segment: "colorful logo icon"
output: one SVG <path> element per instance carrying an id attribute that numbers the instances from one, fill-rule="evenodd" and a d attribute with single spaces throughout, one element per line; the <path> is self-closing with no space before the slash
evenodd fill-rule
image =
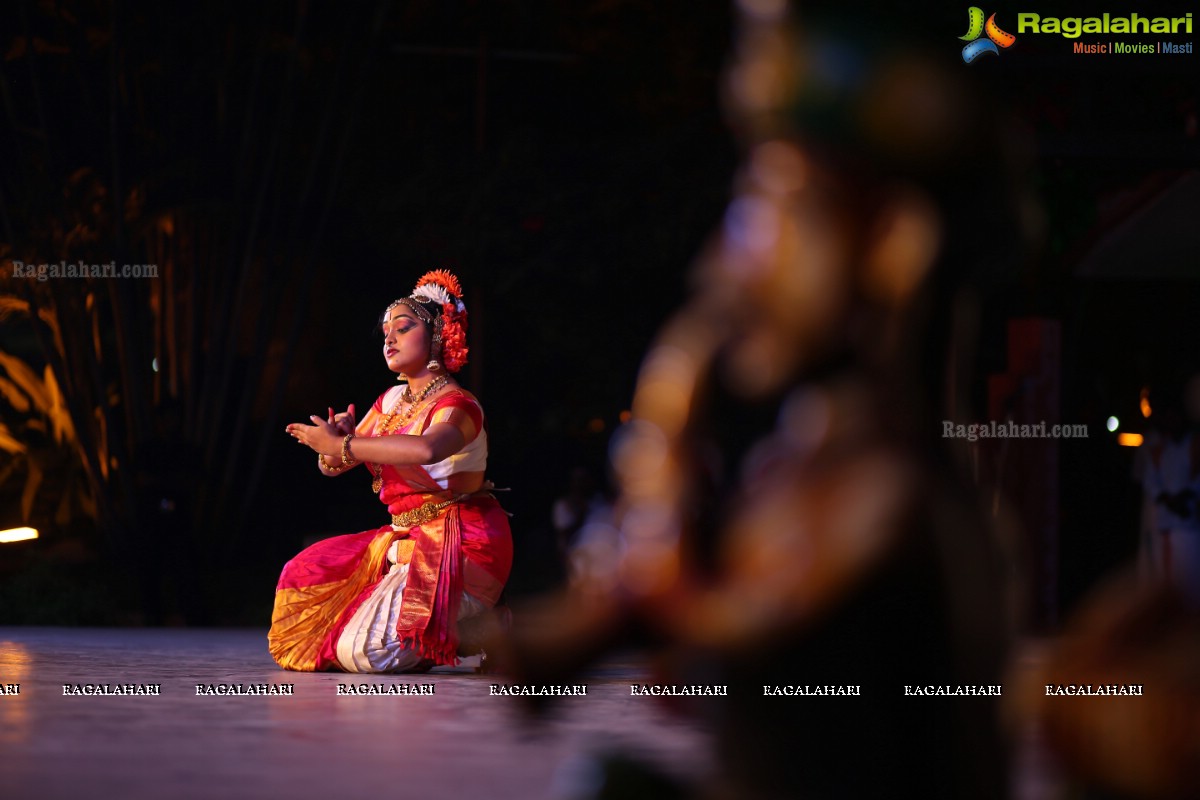
<path id="1" fill-rule="evenodd" d="M 995 22 L 995 13 L 988 17 L 985 25 L 984 14 L 981 8 L 973 6 L 968 9 L 968 32 L 959 39 L 970 42 L 963 48 L 962 56 L 965 63 L 970 63 L 984 53 L 999 54 L 999 48 L 1008 48 L 1016 41 L 1016 37 L 1002 30 Z M 986 39 L 979 38 L 984 34 L 988 35 Z"/>

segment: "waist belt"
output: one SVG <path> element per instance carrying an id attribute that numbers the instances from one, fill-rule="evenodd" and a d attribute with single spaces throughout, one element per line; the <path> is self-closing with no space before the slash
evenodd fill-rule
<path id="1" fill-rule="evenodd" d="M 498 489 L 488 480 L 479 489 L 474 492 L 456 495 L 447 500 L 441 501 L 430 500 L 419 506 L 404 512 L 391 515 L 393 525 L 397 528 L 410 528 L 430 522 L 439 516 L 443 510 L 454 504 L 462 502 L 474 497 L 491 496 L 494 491 L 509 491 L 505 489 Z"/>
<path id="2" fill-rule="evenodd" d="M 397 528 L 412 528 L 429 522 L 436 518 L 445 508 L 462 500 L 469 495 L 465 495 L 439 502 L 428 501 L 420 506 L 398 514 L 391 515 L 392 525 Z"/>

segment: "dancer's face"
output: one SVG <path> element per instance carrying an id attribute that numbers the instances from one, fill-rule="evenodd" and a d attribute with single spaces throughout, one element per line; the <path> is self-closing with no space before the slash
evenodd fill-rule
<path id="1" fill-rule="evenodd" d="M 382 323 L 383 345 L 383 355 L 390 370 L 397 373 L 413 374 L 420 372 L 429 359 L 431 339 L 429 326 L 416 317 L 411 309 L 403 305 L 396 305 Z"/>

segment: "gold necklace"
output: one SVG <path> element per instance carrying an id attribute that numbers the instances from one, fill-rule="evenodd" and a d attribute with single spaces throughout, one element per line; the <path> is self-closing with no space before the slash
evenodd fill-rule
<path id="1" fill-rule="evenodd" d="M 433 393 L 448 383 L 449 377 L 444 375 L 432 380 L 415 398 L 407 387 L 380 424 L 379 428 L 384 434 L 391 433 L 408 422 L 415 415 L 418 405 Z M 402 403 L 409 403 L 409 409 L 397 420 L 398 409 Z"/>
<path id="2" fill-rule="evenodd" d="M 415 417 L 418 410 L 423 410 L 428 404 L 423 402 L 431 395 L 448 383 L 450 376 L 442 375 L 430 382 L 419 394 L 414 397 L 407 387 L 390 411 L 385 416 L 378 427 L 376 435 L 390 435 L 396 430 L 403 427 Z M 368 466 L 373 475 L 372 486 L 372 492 L 378 495 L 382 488 L 382 464 L 370 463 Z M 409 408 L 403 414 L 398 416 L 398 411 L 402 402 L 410 403 Z"/>

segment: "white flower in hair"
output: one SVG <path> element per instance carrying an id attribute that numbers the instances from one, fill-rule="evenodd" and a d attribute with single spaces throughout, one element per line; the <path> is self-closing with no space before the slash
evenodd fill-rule
<path id="1" fill-rule="evenodd" d="M 442 305 L 452 302 L 452 298 L 446 289 L 439 285 L 434 283 L 427 283 L 416 288 L 413 292 L 413 296 L 428 302 L 432 302 Z"/>

